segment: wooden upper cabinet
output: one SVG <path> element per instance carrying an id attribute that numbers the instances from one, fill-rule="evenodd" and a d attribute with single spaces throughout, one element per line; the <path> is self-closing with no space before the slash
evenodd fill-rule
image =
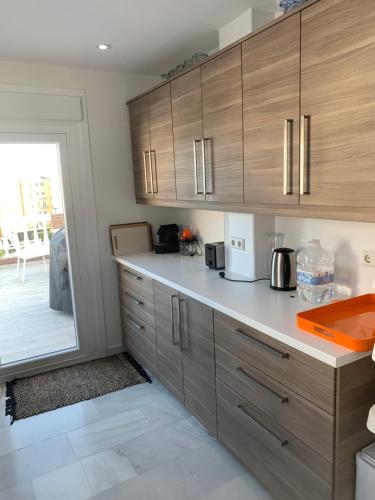
<path id="1" fill-rule="evenodd" d="M 301 204 L 341 207 L 375 207 L 375 38 L 374 33 L 375 13 L 373 0 L 362 0 L 356 3 L 350 0 L 320 1 L 302 11 L 301 98 L 302 115 L 306 116 L 304 121 L 305 129 L 301 139 L 304 146 L 304 181 L 303 190 L 305 194 L 301 196 Z"/>
<path id="2" fill-rule="evenodd" d="M 299 204 L 299 110 L 300 88 L 300 15 L 296 14 L 242 43 L 243 90 L 244 152 L 244 184 L 245 204 Z"/>
<path id="3" fill-rule="evenodd" d="M 150 143 L 149 128 L 148 105 L 148 98 L 147 95 L 130 103 L 129 108 L 131 135 L 133 163 L 135 190 L 136 198 L 145 198 L 152 197 L 151 187 L 148 181 L 149 175 L 149 159 Z"/>
<path id="4" fill-rule="evenodd" d="M 155 199 L 163 199 L 176 200 L 176 190 L 174 160 L 172 119 L 170 85 L 169 83 L 151 92 L 148 96 L 150 135 L 150 143 L 152 172 L 151 181 Z"/>
<path id="5" fill-rule="evenodd" d="M 201 71 L 199 67 L 176 79 L 171 82 L 172 111 L 173 121 L 174 144 L 177 200 L 204 200 L 203 185 L 202 149 L 201 145 L 203 133 L 202 125 Z"/>
<path id="6" fill-rule="evenodd" d="M 242 203 L 243 199 L 243 137 L 242 102 L 241 46 L 237 46 L 225 52 L 201 66 L 202 94 L 203 122 L 203 132 L 205 148 L 206 194 L 206 201 L 221 202 Z"/>

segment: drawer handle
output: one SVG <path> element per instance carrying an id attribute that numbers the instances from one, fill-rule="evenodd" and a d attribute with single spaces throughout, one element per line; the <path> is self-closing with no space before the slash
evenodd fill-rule
<path id="1" fill-rule="evenodd" d="M 175 334 L 175 328 L 174 309 L 174 302 L 173 302 L 175 298 L 177 299 L 180 297 L 177 295 L 171 295 L 170 298 L 170 303 L 171 321 L 171 325 L 172 331 L 171 329 L 172 337 L 172 344 L 175 345 L 179 345 L 179 343 L 180 342 L 176 341 Z"/>
<path id="2" fill-rule="evenodd" d="M 129 314 L 126 314 L 126 315 L 129 320 L 134 326 L 137 330 L 144 330 L 144 326 L 143 325 L 139 325 Z"/>
<path id="3" fill-rule="evenodd" d="M 142 306 L 140 305 L 144 305 L 143 301 L 141 301 L 137 299 L 131 295 L 127 292 L 124 293 L 129 297 L 129 299 L 132 301 L 137 305 Z"/>
<path id="4" fill-rule="evenodd" d="M 243 331 L 242 329 L 238 328 L 234 331 L 240 334 L 251 340 L 256 343 L 263 348 L 269 351 L 275 355 L 276 355 L 282 359 L 287 359 L 289 358 L 289 354 L 285 352 L 281 351 L 277 349 L 258 339 L 257 339 Z"/>
<path id="5" fill-rule="evenodd" d="M 285 404 L 289 402 L 289 398 L 281 395 L 272 389 L 249 374 L 246 370 L 241 367 L 237 367 L 236 370 L 248 378 L 255 383 L 268 391 L 278 398 L 281 402 L 283 404 Z"/>
<path id="6" fill-rule="evenodd" d="M 275 433 L 266 427 L 256 418 L 247 411 L 243 404 L 238 404 L 236 408 L 243 412 L 246 416 L 252 420 L 259 426 L 275 438 L 283 448 L 285 446 L 288 444 L 288 440 L 283 439 L 281 438 Z"/>
<path id="7" fill-rule="evenodd" d="M 125 269 L 123 269 L 123 272 L 127 274 L 130 277 L 134 279 L 139 281 L 143 279 L 141 276 L 138 276 L 132 273 Z"/>

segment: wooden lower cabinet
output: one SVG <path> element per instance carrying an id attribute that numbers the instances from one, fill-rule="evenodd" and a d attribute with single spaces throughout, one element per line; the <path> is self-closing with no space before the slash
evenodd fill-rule
<path id="1" fill-rule="evenodd" d="M 335 369 L 223 314 L 161 283 L 119 266 L 121 311 L 125 344 L 128 351 L 181 401 L 219 441 L 229 449 L 265 487 L 276 500 L 355 500 L 355 457 L 357 452 L 375 440 L 366 427 L 368 412 L 375 400 L 375 364 L 369 356 L 343 367 Z"/>
<path id="2" fill-rule="evenodd" d="M 218 432 L 219 440 L 233 452 L 265 486 L 276 500 L 330 500 L 332 496 L 332 464 L 308 447 L 293 435 L 232 390 L 219 380 L 217 386 L 218 410 Z"/>
<path id="3" fill-rule="evenodd" d="M 213 326 L 213 313 L 212 309 L 162 284 L 155 282 L 154 286 L 159 380 L 169 388 L 202 423 L 212 435 L 217 435 L 216 408 L 215 367 Z"/>

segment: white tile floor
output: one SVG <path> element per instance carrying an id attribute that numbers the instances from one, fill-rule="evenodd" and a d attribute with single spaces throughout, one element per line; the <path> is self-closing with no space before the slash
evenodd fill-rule
<path id="1" fill-rule="evenodd" d="M 63 312 L 53 310 L 49 308 L 49 274 L 45 272 L 42 261 L 27 262 L 26 281 L 22 283 L 20 275 L 16 280 L 16 265 L 0 265 L 0 363 L 5 364 L 71 348 L 76 346 L 76 338 L 74 322 L 72 316 Z"/>
<path id="2" fill-rule="evenodd" d="M 157 382 L 140 385 L 17 422 L 12 427 L 4 414 L 4 393 L 0 399 L 0 500 L 240 500 L 272 500 L 264 490 L 222 446 L 206 432 L 178 401 Z"/>

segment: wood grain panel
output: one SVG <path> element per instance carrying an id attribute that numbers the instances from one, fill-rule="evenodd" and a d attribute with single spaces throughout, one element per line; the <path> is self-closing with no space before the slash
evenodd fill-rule
<path id="1" fill-rule="evenodd" d="M 182 357 L 182 353 L 179 342 L 179 335 L 178 326 L 174 320 L 176 346 L 173 342 L 172 326 L 171 303 L 171 296 L 176 294 L 175 290 L 158 282 L 154 282 L 155 312 L 155 319 L 157 339 L 158 359 L 158 366 L 159 380 L 163 383 L 182 401 L 184 401 L 183 364 Z M 174 317 L 176 321 L 176 315 Z"/>
<path id="2" fill-rule="evenodd" d="M 335 409 L 335 369 L 331 367 L 262 333 L 220 313 L 215 311 L 214 318 L 215 343 L 261 371 L 270 377 L 283 384 L 329 413 L 334 415 Z"/>
<path id="3" fill-rule="evenodd" d="M 212 309 L 186 296 L 181 295 L 180 309 L 181 313 L 181 338 L 183 353 L 184 387 L 185 397 L 185 406 L 202 422 L 212 435 L 217 436 L 216 408 L 215 365 L 215 357 L 213 327 L 213 313 Z"/>
<path id="4" fill-rule="evenodd" d="M 152 92 L 148 95 L 150 134 L 150 141 L 152 153 L 152 161 L 154 176 L 154 199 L 176 199 L 176 191 L 174 161 L 172 121 L 170 83 Z"/>
<path id="5" fill-rule="evenodd" d="M 355 456 L 358 451 L 374 441 L 374 435 L 368 431 L 366 426 L 369 410 L 375 402 L 375 364 L 370 356 L 369 357 L 348 365 L 337 370 L 337 381 L 336 412 L 337 416 L 335 446 L 336 461 L 335 468 L 335 500 L 355 500 Z"/>
<path id="6" fill-rule="evenodd" d="M 127 310 L 137 317 L 141 319 L 154 328 L 155 326 L 154 303 L 149 301 L 138 295 L 133 292 L 132 290 L 128 289 L 121 284 L 120 285 L 120 302 L 126 310 Z"/>
<path id="7" fill-rule="evenodd" d="M 120 264 L 118 264 L 118 274 L 120 283 L 126 288 L 134 292 L 136 295 L 144 298 L 150 302 L 154 302 L 153 289 L 153 283 L 152 279 L 145 276 L 135 271 Z"/>
<path id="8" fill-rule="evenodd" d="M 359 2 L 349 0 L 320 1 L 302 12 L 302 44 L 301 113 L 310 117 L 308 138 L 307 185 L 309 194 L 301 197 L 301 203 L 309 205 L 323 205 L 337 207 L 375 207 L 375 143 L 374 139 L 375 127 L 375 102 L 374 98 L 375 76 L 375 11 L 373 7 L 373 0 L 363 0 Z"/>
<path id="9" fill-rule="evenodd" d="M 148 97 L 147 95 L 129 104 L 129 111 L 131 136 L 133 165 L 136 198 L 148 198 L 153 195 L 147 193 L 148 189 L 150 192 L 150 186 L 146 187 L 144 161 L 144 153 L 150 149 L 149 121 L 148 108 Z"/>
<path id="10" fill-rule="evenodd" d="M 202 120 L 201 73 L 200 67 L 174 80 L 171 84 L 172 111 L 173 123 L 177 200 L 205 200 L 204 194 L 197 195 L 196 191 L 195 180 L 194 140 L 201 140 L 203 136 Z M 203 174 L 201 148 L 201 143 L 196 145 L 196 150 L 197 192 L 203 192 Z"/>
<path id="11" fill-rule="evenodd" d="M 151 371 L 153 375 L 157 376 L 157 362 L 156 339 L 155 330 L 146 323 L 132 315 L 132 313 L 122 309 L 122 319 L 124 343 L 128 352 L 145 368 Z"/>
<path id="12" fill-rule="evenodd" d="M 203 135 L 207 138 L 205 151 L 207 159 L 206 163 L 207 193 L 206 200 L 214 202 L 243 202 L 243 133 L 242 110 L 241 46 L 236 46 L 201 66 L 203 119 Z"/>
<path id="13" fill-rule="evenodd" d="M 243 43 L 242 51 L 244 143 L 244 181 L 245 203 L 292 204 L 299 204 L 299 121 L 300 81 L 300 15 L 295 15 Z M 288 195 L 283 195 L 284 173 L 284 128 L 286 120 L 291 120 L 289 128 L 289 142 L 290 155 L 288 176 Z"/>
<path id="14" fill-rule="evenodd" d="M 331 500 L 332 484 L 332 465 L 276 423 L 266 415 L 218 380 L 217 384 L 218 406 L 218 439 L 243 461 L 250 470 L 264 485 L 277 500 Z"/>
<path id="15" fill-rule="evenodd" d="M 217 377 L 244 398 L 257 407 L 294 435 L 329 461 L 333 463 L 334 417 L 319 408 L 281 384 L 232 354 L 216 345 L 216 357 Z"/>

